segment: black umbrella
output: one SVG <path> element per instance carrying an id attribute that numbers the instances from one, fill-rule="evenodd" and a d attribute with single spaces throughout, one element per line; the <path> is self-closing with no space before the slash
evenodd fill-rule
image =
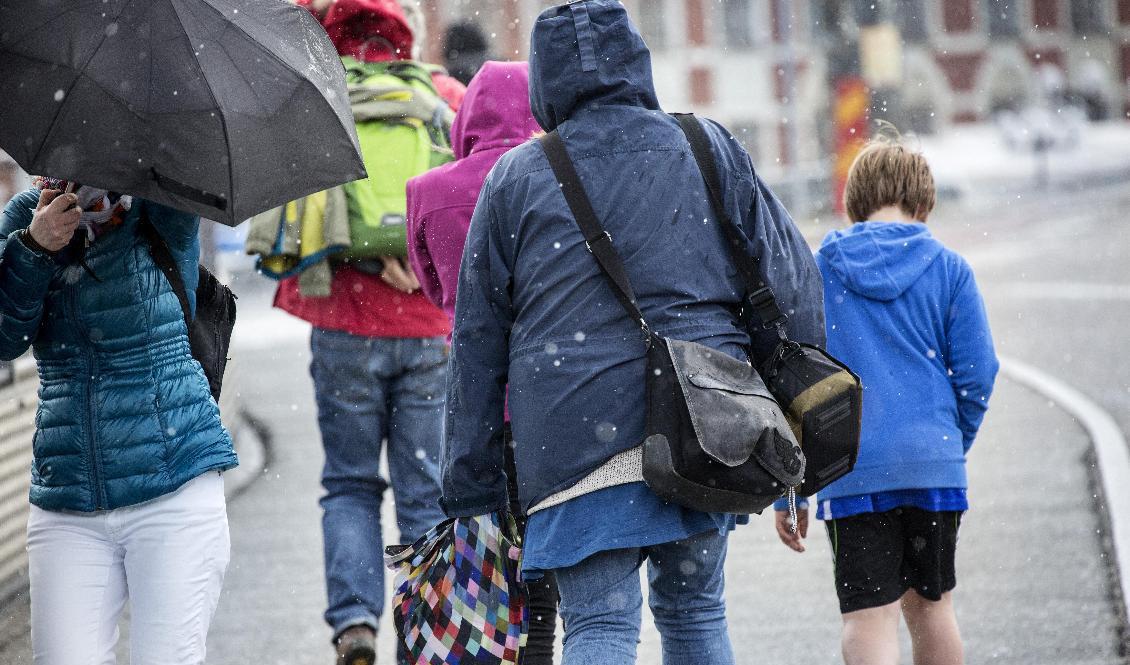
<path id="1" fill-rule="evenodd" d="M 365 176 L 339 58 L 324 31 L 308 11 L 281 0 L 0 0 L 0 145 L 27 171 L 146 198 L 232 225 L 289 200 Z"/>

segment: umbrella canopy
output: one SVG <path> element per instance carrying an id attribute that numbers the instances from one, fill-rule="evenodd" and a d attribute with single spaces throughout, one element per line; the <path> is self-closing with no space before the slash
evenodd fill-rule
<path id="1" fill-rule="evenodd" d="M 146 198 L 232 225 L 284 202 L 365 176 L 347 96 L 342 65 L 324 30 L 308 11 L 281 0 L 0 0 L 0 145 L 27 171 Z"/>

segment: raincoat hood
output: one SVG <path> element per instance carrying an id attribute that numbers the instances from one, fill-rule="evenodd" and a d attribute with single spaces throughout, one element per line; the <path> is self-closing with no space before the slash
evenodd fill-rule
<path id="1" fill-rule="evenodd" d="M 637 29 L 629 19 L 626 10 L 618 0 L 585 0 L 548 9 L 540 15 L 533 29 L 530 53 L 530 103 L 534 116 L 543 129 L 551 131 L 584 107 L 615 105 L 635 106 L 653 110 L 660 109 L 653 82 L 650 53 Z"/>
<path id="2" fill-rule="evenodd" d="M 539 128 L 528 107 L 529 68 L 526 62 L 503 62 L 487 61 L 472 80 L 452 126 L 451 135 L 454 152 L 457 159 L 463 159 L 474 153 L 498 147 L 513 147 L 527 141 Z"/>
<path id="3" fill-rule="evenodd" d="M 336 0 L 327 9 L 325 15 L 318 18 L 340 55 L 352 57 L 362 61 L 377 61 L 404 60 L 411 58 L 413 37 L 403 10 L 397 0 Z M 297 0 L 297 4 L 313 11 L 310 0 Z"/>
<path id="4" fill-rule="evenodd" d="M 901 295 L 922 276 L 944 249 L 942 244 L 933 238 L 925 224 L 919 223 L 864 222 L 853 224 L 849 229 L 835 230 L 827 235 L 818 253 L 847 288 L 870 299 L 885 301 L 893 300 Z"/>

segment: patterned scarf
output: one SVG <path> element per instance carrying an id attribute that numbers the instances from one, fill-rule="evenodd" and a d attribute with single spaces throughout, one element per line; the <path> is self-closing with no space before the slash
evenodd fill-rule
<path id="1" fill-rule="evenodd" d="M 78 205 L 82 210 L 80 224 L 86 233 L 88 243 L 92 242 L 103 233 L 121 224 L 132 205 L 132 197 L 119 194 L 102 189 L 76 184 L 74 192 L 78 200 Z M 38 177 L 34 184 L 41 189 L 64 190 L 70 183 L 61 179 Z"/>

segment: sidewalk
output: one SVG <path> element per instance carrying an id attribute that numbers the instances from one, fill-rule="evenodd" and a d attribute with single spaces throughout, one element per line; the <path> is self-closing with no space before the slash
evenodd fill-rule
<path id="1" fill-rule="evenodd" d="M 1002 379 L 984 430 L 970 457 L 972 509 L 963 521 L 957 602 L 970 662 L 1095 665 L 1121 663 L 1117 653 L 1117 621 L 1108 595 L 1109 583 L 1089 477 L 1089 443 L 1074 421 L 1039 396 Z M 210 636 L 210 664 L 234 665 L 252 661 L 274 665 L 330 663 L 329 634 L 320 617 L 323 606 L 318 475 L 322 459 L 314 416 L 304 340 L 277 340 L 255 352 L 247 364 L 258 369 L 253 382 L 239 385 L 255 414 L 270 425 L 272 463 L 263 477 L 231 506 L 233 557 L 220 607 Z M 797 556 L 777 542 L 767 515 L 733 534 L 727 570 L 730 626 L 738 662 L 837 663 L 839 619 L 832 584 L 829 546 L 819 524 L 810 532 L 809 553 Z M 658 635 L 648 626 L 642 636 L 640 663 L 660 663 Z M 389 627 L 382 632 L 381 663 L 394 663 Z M 396 536 L 393 530 L 386 530 L 387 542 Z M 904 648 L 904 662 L 909 662 L 909 645 Z"/>
<path id="2" fill-rule="evenodd" d="M 1093 504 L 1089 443 L 1077 423 L 1043 397 L 1001 378 L 983 432 L 970 456 L 972 509 L 963 521 L 958 559 L 957 605 L 970 663 L 1108 665 L 1125 662 L 1116 654 L 1119 624 L 1108 591 L 1113 588 L 1101 545 L 1102 527 Z M 322 457 L 307 369 L 309 358 L 303 326 L 271 315 L 249 293 L 242 301 L 239 364 L 225 389 L 238 391 L 246 408 L 269 428 L 267 468 L 229 507 L 233 548 L 224 593 L 209 636 L 209 664 L 315 665 L 332 663 L 328 630 L 321 619 L 324 603 L 318 479 Z M 798 556 L 777 543 L 768 514 L 733 533 L 727 568 L 730 631 L 738 663 L 822 664 L 839 662 L 839 619 L 833 587 L 829 546 L 819 523 L 810 532 L 808 553 Z M 0 664 L 31 663 L 27 632 L 0 649 Z M 639 663 L 660 663 L 659 640 L 646 615 Z M 391 625 L 385 624 L 380 643 L 381 664 L 394 663 Z M 26 623 L 26 598 L 1 609 L 4 615 Z M 390 501 L 386 503 L 386 526 L 393 526 Z M 386 543 L 395 540 L 395 528 L 386 528 Z M 909 663 L 909 647 L 904 638 L 903 662 Z M 119 663 L 129 662 L 125 649 L 119 649 Z"/>

